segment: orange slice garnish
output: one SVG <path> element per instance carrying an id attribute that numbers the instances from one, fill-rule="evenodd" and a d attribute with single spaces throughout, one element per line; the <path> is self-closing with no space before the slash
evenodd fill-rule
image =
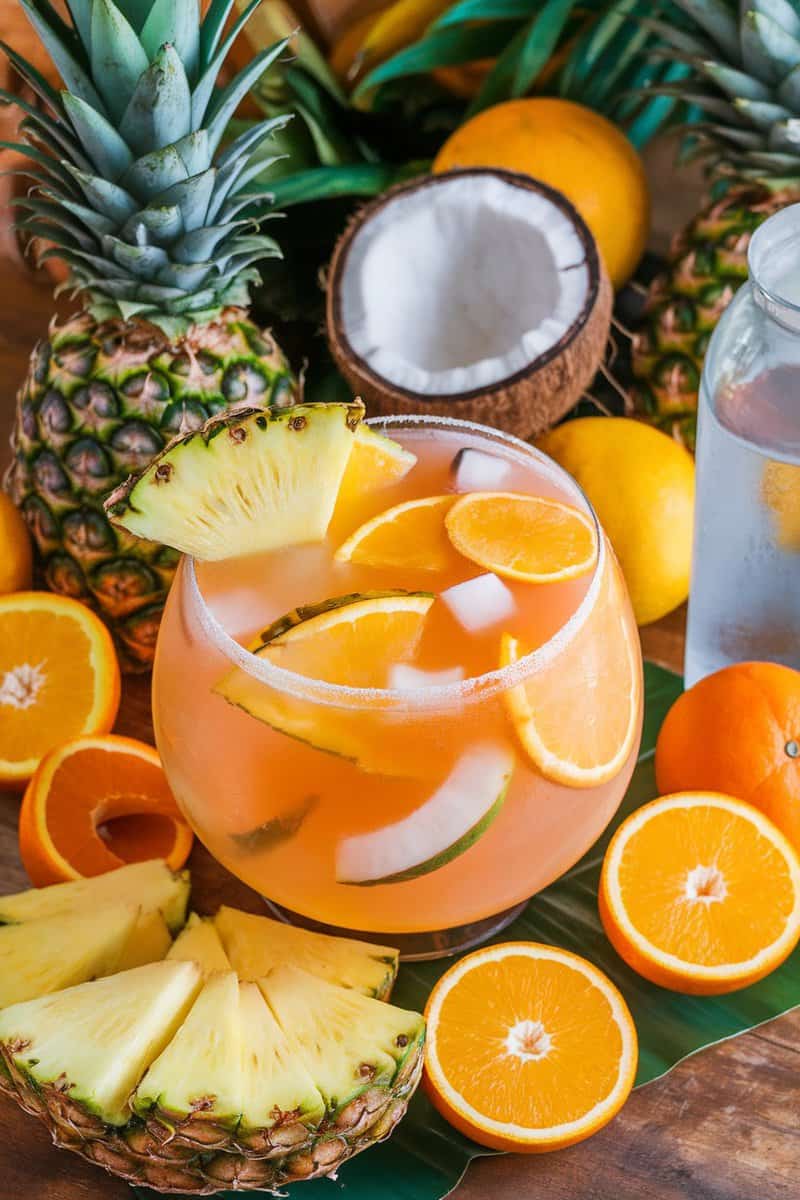
<path id="1" fill-rule="evenodd" d="M 107 732 L 114 725 L 120 697 L 120 672 L 110 633 L 95 614 L 75 600 L 43 592 L 21 592 L 0 597 L 0 783 L 23 782 L 30 778 L 45 753 L 63 741 L 81 735 Z"/>
<path id="2" fill-rule="evenodd" d="M 692 994 L 719 994 L 739 989 L 764 977 L 786 959 L 800 939 L 800 859 L 786 838 L 766 816 L 747 803 L 719 793 L 687 792 L 663 797 L 639 808 L 617 830 L 607 850 L 601 875 L 600 912 L 607 935 L 622 958 L 638 973 L 661 986 Z"/>
<path id="3" fill-rule="evenodd" d="M 638 1057 L 636 1031 L 625 1001 L 611 981 L 589 962 L 573 954 L 544 944 L 517 942 L 482 949 L 461 959 L 436 983 L 425 1011 L 428 1026 L 424 1084 L 433 1105 L 454 1127 L 486 1147 L 517 1152 L 535 1152 L 559 1149 L 585 1139 L 608 1123 L 624 1104 L 634 1083 Z"/>
<path id="4" fill-rule="evenodd" d="M 334 557 L 338 562 L 351 562 L 374 567 L 412 568 L 435 571 L 442 571 L 458 565 L 459 559 L 447 535 L 444 518 L 458 498 L 453 495 L 438 495 L 404 502 L 386 510 L 360 526 L 337 550 Z"/>
<path id="5" fill-rule="evenodd" d="M 593 787 L 609 781 L 620 771 L 633 750 L 640 729 L 642 677 L 639 643 L 619 569 L 609 550 L 594 606 L 567 643 L 521 684 L 504 693 L 505 704 L 522 746 L 539 772 L 547 778 L 572 787 Z M 504 633 L 501 643 L 500 666 L 505 667 L 517 661 L 524 653 L 517 639 Z"/>
<path id="6" fill-rule="evenodd" d="M 598 550 L 596 531 L 590 519 L 570 505 L 552 499 L 515 493 L 476 492 L 465 495 L 454 504 L 446 516 L 446 529 L 452 543 L 463 556 L 502 577 L 530 583 L 550 583 L 576 578 L 590 571 L 596 562 Z"/>
<path id="7" fill-rule="evenodd" d="M 102 874 L 132 862 L 163 858 L 174 871 L 182 866 L 190 853 L 193 834 L 180 815 L 155 748 L 130 738 L 108 735 L 75 739 L 51 751 L 43 759 L 28 786 L 21 806 L 19 828 L 20 854 L 29 877 L 36 886 Z"/>
<path id="8" fill-rule="evenodd" d="M 374 509 L 375 493 L 401 480 L 416 465 L 417 457 L 396 442 L 363 423 L 356 428 L 352 448 L 340 486 L 329 532 L 335 536 L 340 530 L 342 535 L 364 520 Z"/>

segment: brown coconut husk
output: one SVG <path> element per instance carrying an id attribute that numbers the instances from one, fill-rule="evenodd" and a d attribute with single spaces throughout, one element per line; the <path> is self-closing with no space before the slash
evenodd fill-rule
<path id="1" fill-rule="evenodd" d="M 363 398 L 371 415 L 432 415 L 462 419 L 496 427 L 524 438 L 535 437 L 551 427 L 573 407 L 589 387 L 603 358 L 609 335 L 613 298 L 612 287 L 591 231 L 568 199 L 556 189 L 523 175 L 508 171 L 478 168 L 422 177 L 392 188 L 354 215 L 335 247 L 329 270 L 326 317 L 330 349 L 340 370 L 356 394 Z M 354 352 L 343 328 L 341 308 L 341 285 L 353 241 L 363 225 L 399 197 L 417 189 L 435 189 L 457 175 L 480 175 L 493 174 L 516 186 L 545 196 L 569 218 L 584 245 L 589 279 L 586 301 L 577 319 L 562 338 L 526 368 L 486 388 L 452 395 L 429 395 L 402 389 L 374 372 L 367 361 Z"/>

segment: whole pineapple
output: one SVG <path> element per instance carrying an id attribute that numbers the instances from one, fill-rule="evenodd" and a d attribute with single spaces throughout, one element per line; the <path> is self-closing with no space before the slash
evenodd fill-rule
<path id="1" fill-rule="evenodd" d="M 651 420 L 693 448 L 698 392 L 703 359 L 712 330 L 742 282 L 747 278 L 747 252 L 752 232 L 771 214 L 800 199 L 800 0 L 745 0 L 740 9 L 736 0 L 670 0 L 695 26 L 690 33 L 673 23 L 659 27 L 672 57 L 691 65 L 692 77 L 679 85 L 679 90 L 702 109 L 707 119 L 688 130 L 698 152 L 709 155 L 715 198 L 674 240 L 666 270 L 651 284 L 642 326 L 633 339 L 633 363 L 639 406 Z"/>
<path id="2" fill-rule="evenodd" d="M 174 551 L 133 539 L 109 525 L 102 499 L 131 472 L 140 470 L 174 434 L 200 425 L 212 414 L 235 405 L 285 405 L 293 402 L 295 384 L 280 348 L 248 319 L 249 285 L 258 279 L 255 261 L 280 254 L 277 244 L 241 213 L 252 202 L 245 190 L 253 174 L 264 169 L 263 143 L 286 119 L 265 120 L 224 145 L 227 122 L 252 84 L 284 50 L 284 41 L 261 52 L 223 88 L 217 79 L 233 42 L 256 5 L 224 32 L 234 0 L 212 0 L 201 26 L 198 0 L 71 0 L 72 26 L 63 22 L 46 0 L 19 0 L 65 83 L 59 94 L 11 47 L 2 46 L 18 72 L 36 92 L 41 106 L 28 108 L 19 129 L 34 186 L 22 205 L 21 228 L 68 264 L 70 285 L 85 307 L 36 347 L 20 396 L 12 442 L 14 457 L 5 485 L 31 527 L 47 586 L 95 606 L 112 629 L 128 666 L 146 668 L 151 662 L 161 611 L 176 563 Z"/>

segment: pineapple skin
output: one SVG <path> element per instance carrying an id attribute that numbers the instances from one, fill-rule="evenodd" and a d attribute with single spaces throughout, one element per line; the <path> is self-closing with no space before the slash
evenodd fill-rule
<path id="1" fill-rule="evenodd" d="M 87 312 L 50 327 L 48 338 L 38 343 L 32 354 L 28 375 L 19 393 L 12 442 L 13 458 L 4 486 L 24 515 L 34 541 L 38 568 L 49 590 L 84 601 L 99 613 L 113 633 L 125 669 L 142 671 L 151 667 L 161 613 L 178 559 L 175 550 L 142 541 L 112 527 L 103 510 L 103 499 L 131 473 L 139 471 L 176 435 L 200 427 L 211 415 L 241 406 L 286 407 L 296 402 L 296 384 L 285 358 L 269 332 L 258 329 L 243 308 L 228 307 L 209 323 L 192 325 L 184 335 L 172 338 L 145 320 L 96 320 Z"/>
<path id="2" fill-rule="evenodd" d="M 37 1116 L 46 1124 L 54 1144 L 74 1152 L 127 1181 L 169 1193 L 211 1195 L 223 1188 L 247 1190 L 259 1189 L 280 1195 L 287 1184 L 328 1175 L 347 1159 L 389 1137 L 404 1114 L 421 1077 L 423 1062 L 423 1039 L 411 1047 L 389 1085 L 369 1088 L 312 1130 L 290 1115 L 257 1138 L 241 1138 L 231 1135 L 224 1148 L 208 1145 L 208 1131 L 197 1141 L 198 1122 L 190 1120 L 170 1131 L 135 1119 L 121 1129 L 110 1125 L 69 1096 L 70 1082 L 63 1078 L 45 1086 L 29 1077 L 14 1061 L 15 1046 L 0 1046 L 0 1091 L 12 1097 L 27 1113 Z"/>
<path id="3" fill-rule="evenodd" d="M 713 330 L 738 289 L 748 278 L 747 253 L 752 234 L 771 214 L 800 199 L 800 188 L 771 187 L 767 181 L 740 183 L 731 187 L 722 198 L 713 200 L 673 240 L 666 269 L 650 284 L 641 328 L 633 335 L 632 362 L 635 407 L 646 419 L 694 452 L 699 388 L 704 356 Z"/>

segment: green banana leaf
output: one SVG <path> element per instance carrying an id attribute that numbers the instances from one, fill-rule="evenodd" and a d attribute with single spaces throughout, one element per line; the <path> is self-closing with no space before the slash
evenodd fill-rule
<path id="1" fill-rule="evenodd" d="M 597 915 L 596 896 L 603 854 L 614 829 L 631 812 L 657 795 L 653 765 L 656 738 L 664 717 L 682 689 L 680 677 L 650 663 L 645 664 L 645 720 L 639 760 L 623 804 L 605 834 L 571 871 L 531 901 L 522 915 L 494 941 L 533 940 L 553 944 L 581 954 L 601 967 L 623 992 L 634 1016 L 639 1037 L 638 1087 L 661 1076 L 686 1057 L 710 1045 L 746 1031 L 800 1004 L 800 948 L 777 971 L 756 985 L 724 997 L 692 997 L 669 992 L 646 982 L 624 965 L 606 939 Z M 451 1129 L 418 1091 L 406 1117 L 390 1140 L 344 1165 L 335 1181 L 324 1179 L 290 1186 L 286 1191 L 291 1200 L 401 1200 L 441 1200 L 458 1184 L 472 1159 L 490 1153 Z M 422 1009 L 432 987 L 451 962 L 403 964 L 392 999 L 401 1006 Z M 140 1200 L 149 1200 L 153 1193 L 133 1189 Z M 242 1193 L 224 1193 L 224 1200 L 236 1200 Z M 250 1193 L 255 1199 L 267 1200 L 266 1193 Z"/>

